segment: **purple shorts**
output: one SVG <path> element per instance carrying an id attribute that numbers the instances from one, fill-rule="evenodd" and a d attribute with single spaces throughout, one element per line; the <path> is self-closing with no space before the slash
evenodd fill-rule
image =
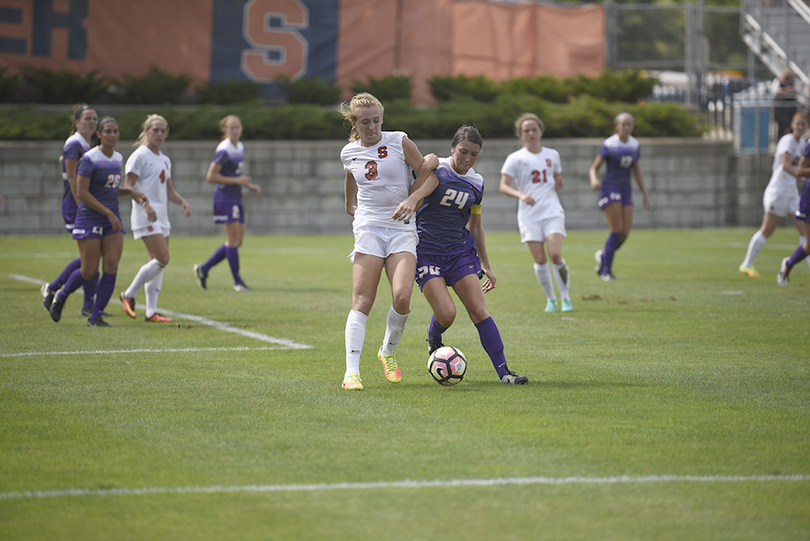
<path id="1" fill-rule="evenodd" d="M 106 236 L 116 234 L 125 234 L 126 232 L 123 227 L 123 221 L 120 231 L 113 232 L 111 223 L 107 217 L 97 213 L 91 215 L 77 216 L 72 232 L 73 240 L 94 239 L 101 239 Z M 121 220 L 120 215 L 116 214 L 120 222 Z"/>
<path id="2" fill-rule="evenodd" d="M 609 204 L 618 202 L 623 206 L 633 206 L 632 193 L 632 187 L 626 187 L 605 186 L 603 185 L 600 191 L 599 199 L 597 204 L 600 210 L 604 210 Z"/>
<path id="3" fill-rule="evenodd" d="M 472 274 L 478 275 L 479 279 L 484 275 L 475 246 L 464 252 L 451 253 L 447 255 L 434 255 L 420 254 L 417 245 L 417 262 L 416 281 L 421 291 L 427 281 L 433 278 L 440 277 L 444 278 L 447 286 L 451 286 L 467 275 Z"/>
<path id="4" fill-rule="evenodd" d="M 62 216 L 67 230 L 72 230 L 75 222 L 77 210 L 77 206 L 74 199 L 63 199 L 62 206 Z"/>
<path id="5" fill-rule="evenodd" d="M 798 209 L 795 213 L 796 220 L 807 223 L 810 223 L 810 179 L 805 179 Z"/>
<path id="6" fill-rule="evenodd" d="M 236 222 L 245 223 L 244 214 L 244 209 L 242 201 L 241 194 L 232 194 L 222 191 L 218 191 L 214 193 L 213 205 L 214 221 L 215 224 L 224 224 Z"/>

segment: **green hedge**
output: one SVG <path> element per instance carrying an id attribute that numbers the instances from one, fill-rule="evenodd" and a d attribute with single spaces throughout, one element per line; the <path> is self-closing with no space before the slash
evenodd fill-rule
<path id="1" fill-rule="evenodd" d="M 477 126 L 485 138 L 514 138 L 514 121 L 519 114 L 528 110 L 537 114 L 545 121 L 545 137 L 605 137 L 613 132 L 613 117 L 623 111 L 630 111 L 636 118 L 635 136 L 696 136 L 701 134 L 697 118 L 673 103 L 647 103 L 643 105 L 612 102 L 585 95 L 566 103 L 554 103 L 530 94 L 509 95 L 503 94 L 487 105 L 468 98 L 445 102 L 433 107 L 416 107 L 403 100 L 386 103 L 384 129 L 405 131 L 414 139 L 449 139 L 460 125 L 467 123 Z M 117 118 L 123 139 L 135 139 L 147 113 L 159 113 L 168 119 L 171 128 L 170 138 L 181 140 L 207 140 L 220 138 L 218 123 L 224 115 L 232 113 L 240 116 L 245 127 L 245 139 L 266 140 L 286 140 L 345 139 L 349 132 L 335 108 L 310 105 L 292 105 L 270 108 L 246 104 L 229 107 L 208 106 L 188 107 L 155 106 L 147 111 L 143 109 L 111 113 Z M 37 111 L 31 105 L 5 109 L 0 116 L 0 132 L 6 140 L 64 140 L 69 134 L 72 116 L 68 107 L 64 113 Z M 103 105 L 95 106 L 100 116 L 108 114 Z"/>

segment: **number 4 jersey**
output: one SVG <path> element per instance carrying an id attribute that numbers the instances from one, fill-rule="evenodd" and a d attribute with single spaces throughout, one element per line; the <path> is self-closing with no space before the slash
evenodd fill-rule
<path id="1" fill-rule="evenodd" d="M 530 205 L 520 200 L 518 210 L 518 220 L 524 220 L 530 222 L 551 218 L 564 217 L 564 211 L 557 195 L 554 175 L 562 172 L 560 156 L 556 150 L 543 147 L 539 153 L 533 153 L 524 148 L 510 154 L 506 159 L 500 172 L 516 180 L 518 190 L 530 196 L 535 200 L 535 205 Z"/>
<path id="2" fill-rule="evenodd" d="M 382 132 L 382 137 L 380 142 L 370 147 L 363 147 L 359 140 L 353 141 L 344 146 L 341 152 L 341 160 L 345 170 L 351 173 L 357 185 L 357 208 L 354 218 L 354 226 L 368 226 L 389 227 L 405 229 L 413 229 L 415 224 L 391 219 L 397 206 L 408 197 L 413 178 L 411 169 L 406 163 L 403 148 L 403 141 L 407 134 L 403 132 Z"/>
<path id="3" fill-rule="evenodd" d="M 418 254 L 449 255 L 457 253 L 465 253 L 475 245 L 474 238 L 466 226 L 472 213 L 480 214 L 483 195 L 483 177 L 470 168 L 464 176 L 453 170 L 451 157 L 439 159 L 439 165 L 435 172 L 439 182 L 437 188 L 425 198 L 417 213 L 416 219 L 419 238 Z"/>

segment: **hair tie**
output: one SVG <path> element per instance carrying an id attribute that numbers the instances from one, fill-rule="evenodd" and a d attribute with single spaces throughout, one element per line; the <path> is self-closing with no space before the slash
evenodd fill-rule
<path id="1" fill-rule="evenodd" d="M 83 105 L 77 109 L 74 115 L 74 119 L 77 120 L 79 119 L 84 111 L 91 109 L 92 108 L 88 105 Z"/>

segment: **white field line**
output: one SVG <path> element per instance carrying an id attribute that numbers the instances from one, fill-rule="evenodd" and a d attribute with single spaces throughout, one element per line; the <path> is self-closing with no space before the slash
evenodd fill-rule
<path id="1" fill-rule="evenodd" d="M 810 475 L 717 476 L 650 475 L 637 477 L 629 476 L 603 477 L 535 477 L 417 481 L 408 480 L 389 482 L 278 485 L 252 485 L 189 487 L 159 487 L 94 489 L 80 488 L 44 491 L 29 491 L 0 493 L 0 500 L 40 499 L 66 497 L 98 497 L 144 495 L 156 494 L 221 493 L 311 492 L 335 490 L 373 490 L 397 488 L 425 488 L 482 487 L 513 485 L 605 485 L 628 484 L 669 483 L 733 483 L 756 482 L 810 482 Z"/>
<path id="2" fill-rule="evenodd" d="M 244 347 L 208 347 L 206 348 L 164 348 L 154 349 L 150 348 L 121 350 L 70 351 L 27 352 L 23 353 L 4 353 L 0 354 L 0 358 L 7 357 L 46 356 L 52 355 L 55 356 L 80 355 L 115 354 L 167 353 L 172 352 L 203 352 L 226 351 L 262 351 L 280 349 L 273 347 L 260 347 L 256 348 Z"/>
<path id="3" fill-rule="evenodd" d="M 230 332 L 265 342 L 276 344 L 288 349 L 309 349 L 313 347 L 309 345 L 296 342 L 288 339 L 278 338 L 263 334 L 233 327 L 226 323 L 204 318 L 200 316 L 167 310 L 159 307 L 159 313 L 166 315 L 190 320 L 205 325 L 213 327 L 226 332 Z M 8 276 L 16 280 L 34 284 L 41 285 L 45 283 L 41 280 L 15 274 L 9 274 Z"/>

